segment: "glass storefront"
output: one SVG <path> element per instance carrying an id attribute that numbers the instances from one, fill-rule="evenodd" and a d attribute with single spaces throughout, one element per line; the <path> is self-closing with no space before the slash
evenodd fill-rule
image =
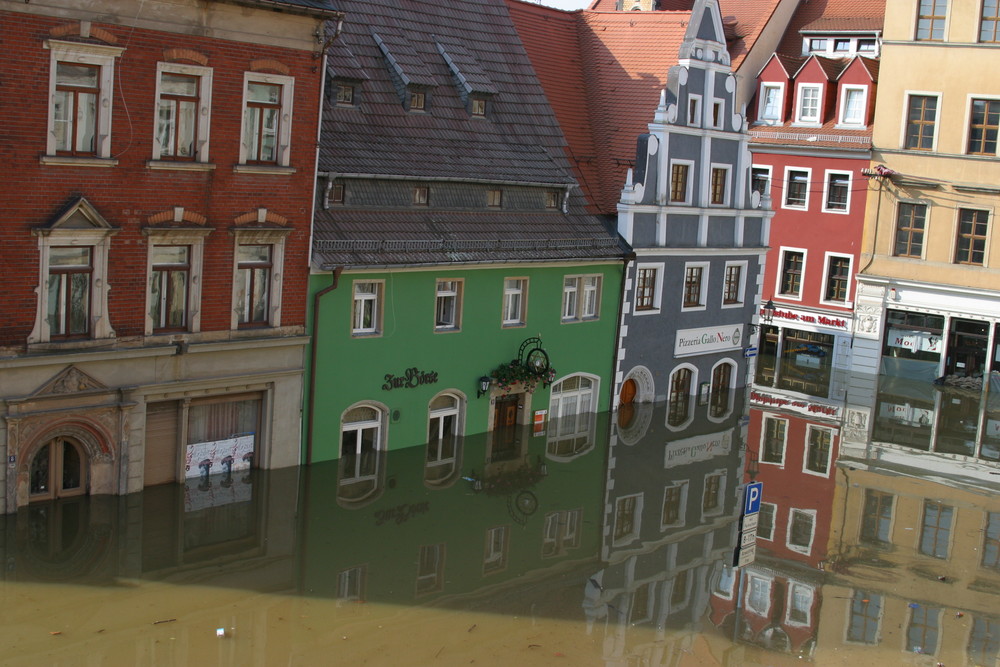
<path id="1" fill-rule="evenodd" d="M 782 329 L 768 325 L 762 332 L 756 378 L 756 385 L 778 388 L 824 398 L 828 398 L 832 373 L 835 339 L 833 335 L 792 329 Z"/>

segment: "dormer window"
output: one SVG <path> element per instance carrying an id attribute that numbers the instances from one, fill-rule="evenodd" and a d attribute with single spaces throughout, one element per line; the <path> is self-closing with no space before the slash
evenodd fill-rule
<path id="1" fill-rule="evenodd" d="M 827 52 L 827 39 L 823 38 L 814 38 L 809 40 L 809 52 Z"/>
<path id="2" fill-rule="evenodd" d="M 409 98 L 409 111 L 422 111 L 426 110 L 426 95 L 422 92 L 411 92 Z"/>
<path id="3" fill-rule="evenodd" d="M 559 207 L 559 191 L 550 190 L 545 192 L 545 209 L 555 209 Z"/>
<path id="4" fill-rule="evenodd" d="M 336 183 L 331 186 L 330 193 L 330 204 L 345 204 L 345 185 L 341 183 Z"/>
<path id="5" fill-rule="evenodd" d="M 427 206 L 429 203 L 429 188 L 426 186 L 418 186 L 413 188 L 412 193 L 412 198 L 411 203 L 416 206 Z"/>
<path id="6" fill-rule="evenodd" d="M 820 120 L 821 104 L 820 106 L 821 89 L 821 85 L 810 85 L 804 84 L 799 86 L 796 121 L 801 123 L 818 124 Z"/>
<path id="7" fill-rule="evenodd" d="M 471 97 L 469 101 L 470 112 L 471 116 L 482 117 L 486 116 L 486 100 L 481 97 Z"/>
<path id="8" fill-rule="evenodd" d="M 761 84 L 761 94 L 758 118 L 761 122 L 774 123 L 782 122 L 782 108 L 783 86 L 780 84 L 765 84 Z"/>
<path id="9" fill-rule="evenodd" d="M 875 39 L 859 39 L 857 43 L 857 52 L 864 54 L 875 54 L 877 43 Z"/>
<path id="10" fill-rule="evenodd" d="M 833 51 L 837 54 L 845 54 L 849 52 L 851 47 L 851 39 L 835 39 L 833 43 L 834 45 Z"/>
<path id="11" fill-rule="evenodd" d="M 842 125 L 861 126 L 865 125 L 867 88 L 860 86 L 856 87 L 852 86 L 845 86 L 843 89 L 841 110 L 839 122 Z"/>
<path id="12" fill-rule="evenodd" d="M 487 206 L 490 208 L 500 208 L 502 205 L 502 190 L 498 189 L 489 189 L 487 192 Z"/>
<path id="13" fill-rule="evenodd" d="M 336 102 L 338 106 L 354 106 L 355 100 L 355 87 L 349 84 L 341 83 L 337 85 L 336 94 Z"/>

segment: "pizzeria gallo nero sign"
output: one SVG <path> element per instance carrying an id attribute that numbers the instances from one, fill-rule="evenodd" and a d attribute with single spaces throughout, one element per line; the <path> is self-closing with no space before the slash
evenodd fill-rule
<path id="1" fill-rule="evenodd" d="M 678 357 L 704 354 L 713 352 L 740 349 L 743 340 L 742 325 L 727 325 L 720 327 L 715 327 L 679 330 L 676 335 L 674 353 Z"/>

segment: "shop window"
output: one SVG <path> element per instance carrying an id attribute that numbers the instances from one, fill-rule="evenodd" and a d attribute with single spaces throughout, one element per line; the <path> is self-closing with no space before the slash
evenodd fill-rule
<path id="1" fill-rule="evenodd" d="M 255 465 L 258 450 L 261 444 L 259 436 L 261 420 L 261 394 L 242 394 L 238 395 L 226 395 L 193 401 L 188 411 L 187 440 L 184 456 L 186 464 L 185 477 L 191 477 L 230 473 L 235 470 L 248 469 Z"/>
<path id="2" fill-rule="evenodd" d="M 937 362 L 943 349 L 944 316 L 889 309 L 886 313 L 886 333 L 882 353 L 887 356 L 920 361 Z"/>
<path id="3" fill-rule="evenodd" d="M 549 419 L 546 450 L 549 458 L 568 460 L 590 450 L 595 443 L 597 379 L 582 375 L 572 375 L 552 385 L 549 412 Z"/>
<path id="4" fill-rule="evenodd" d="M 925 500 L 924 502 L 919 549 L 920 553 L 937 558 L 944 559 L 948 558 L 954 508 L 935 501 Z"/>
<path id="5" fill-rule="evenodd" d="M 778 387 L 824 398 L 828 396 L 831 376 L 834 337 L 828 334 L 786 329 L 784 335 L 778 379 Z"/>
<path id="6" fill-rule="evenodd" d="M 779 331 L 777 327 L 764 325 L 759 338 L 759 349 L 754 383 L 763 386 L 773 387 L 776 379 L 776 370 L 778 359 L 778 351 Z"/>
<path id="7" fill-rule="evenodd" d="M 860 537 L 861 541 L 872 544 L 883 545 L 891 545 L 891 528 L 894 500 L 894 495 L 866 488 L 864 506 L 862 511 Z"/>
<path id="8" fill-rule="evenodd" d="M 934 142 L 936 127 L 936 117 L 938 98 L 934 95 L 910 95 L 908 98 L 906 124 L 905 148 L 919 150 L 933 150 Z"/>
<path id="9" fill-rule="evenodd" d="M 852 596 L 846 633 L 846 641 L 859 644 L 874 645 L 879 644 L 879 627 L 882 614 L 883 599 L 881 595 L 873 591 L 855 590 Z"/>

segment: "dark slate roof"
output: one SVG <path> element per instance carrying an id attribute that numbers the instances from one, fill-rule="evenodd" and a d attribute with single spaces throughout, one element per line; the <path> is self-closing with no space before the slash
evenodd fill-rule
<path id="1" fill-rule="evenodd" d="M 525 262 L 585 259 L 620 259 L 627 250 L 616 235 L 609 232 L 591 215 L 565 215 L 559 212 L 530 212 L 388 211 L 331 209 L 318 211 L 315 222 L 313 258 L 318 268 L 329 270 L 337 266 L 366 267 L 459 263 Z"/>
<path id="2" fill-rule="evenodd" d="M 573 188 L 568 214 L 558 210 L 454 210 L 340 207 L 317 211 L 314 228 L 313 265 L 325 268 L 341 265 L 355 266 L 621 258 L 628 249 L 600 217 L 585 214 L 584 200 L 565 154 L 565 140 L 502 0 L 344 0 L 337 5 L 347 16 L 328 65 L 335 76 L 359 81 L 356 108 L 324 104 L 319 167 L 321 174 L 403 178 L 538 186 L 558 189 Z M 402 104 L 407 85 L 427 93 L 427 113 L 406 111 Z M 470 93 L 488 96 L 487 117 L 471 117 L 464 102 Z"/>

